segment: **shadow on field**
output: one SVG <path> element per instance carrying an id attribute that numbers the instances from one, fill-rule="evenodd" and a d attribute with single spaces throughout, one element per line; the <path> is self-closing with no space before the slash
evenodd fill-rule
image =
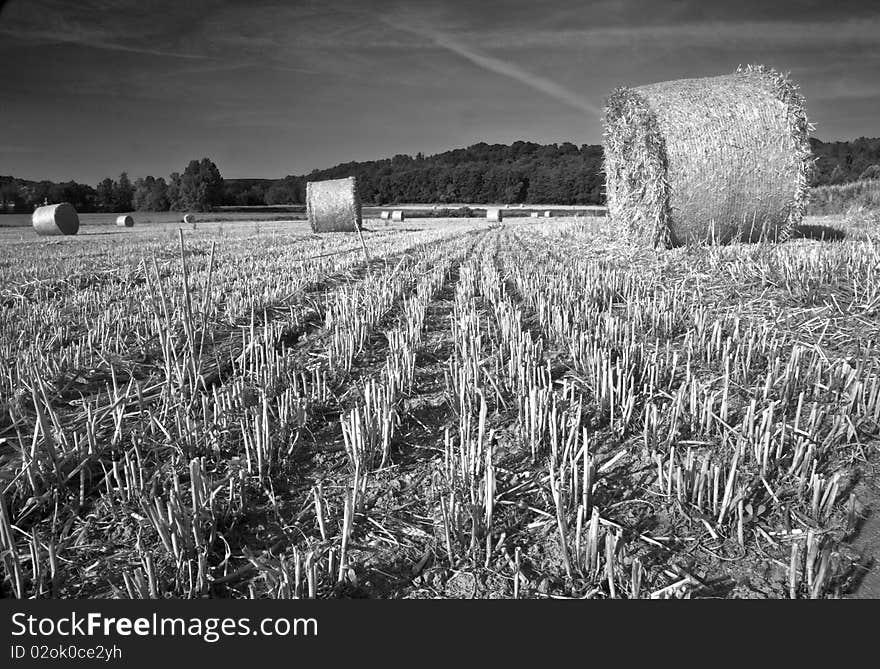
<path id="1" fill-rule="evenodd" d="M 130 229 L 125 230 L 99 231 L 84 231 L 81 236 L 98 236 L 121 235 L 132 234 L 133 231 Z"/>
<path id="2" fill-rule="evenodd" d="M 819 241 L 839 241 L 846 238 L 846 232 L 840 229 L 824 225 L 806 224 L 802 224 L 795 227 L 791 235 L 791 239 L 811 239 Z"/>

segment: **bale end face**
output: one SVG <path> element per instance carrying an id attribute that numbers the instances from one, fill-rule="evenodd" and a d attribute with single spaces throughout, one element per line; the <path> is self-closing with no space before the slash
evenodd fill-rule
<path id="1" fill-rule="evenodd" d="M 503 221 L 503 213 L 501 209 L 497 208 L 490 208 L 486 210 L 486 217 L 488 221 L 497 222 Z"/>
<path id="2" fill-rule="evenodd" d="M 134 227 L 134 220 L 132 216 L 128 215 L 122 215 L 117 217 L 116 222 L 116 227 Z"/>
<path id="3" fill-rule="evenodd" d="M 802 99 L 795 86 L 784 76 L 764 67 L 749 67 L 727 76 L 666 82 L 634 89 L 618 88 L 607 100 L 604 122 L 604 153 L 608 215 L 632 241 L 667 247 L 693 243 L 726 243 L 734 241 L 784 240 L 802 219 L 808 194 L 808 174 L 812 162 L 808 137 L 811 126 L 807 122 Z"/>
<path id="4" fill-rule="evenodd" d="M 361 205 L 357 190 L 357 186 L 355 176 L 341 179 L 311 182 L 307 183 L 306 195 L 307 203 L 307 216 L 312 230 L 317 233 L 324 232 L 349 232 L 361 229 Z"/>

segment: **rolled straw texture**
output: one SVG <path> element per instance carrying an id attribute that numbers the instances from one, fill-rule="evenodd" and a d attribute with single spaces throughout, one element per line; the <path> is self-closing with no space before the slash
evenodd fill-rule
<path id="1" fill-rule="evenodd" d="M 35 210 L 32 216 L 32 226 L 36 233 L 41 236 L 64 235 L 77 235 L 80 226 L 78 215 L 74 207 L 67 202 L 39 207 Z"/>
<path id="2" fill-rule="evenodd" d="M 357 231 L 361 226 L 361 205 L 357 191 L 357 186 L 355 176 L 341 179 L 308 182 L 306 191 L 308 220 L 314 232 Z"/>
<path id="3" fill-rule="evenodd" d="M 664 82 L 636 88 L 618 88 L 607 100 L 604 119 L 604 166 L 609 217 L 626 236 L 639 243 L 669 247 L 695 243 L 726 243 L 734 241 L 785 240 L 803 218 L 808 198 L 808 177 L 813 161 L 808 138 L 812 127 L 807 120 L 802 96 L 787 76 L 761 66 L 748 66 L 731 75 Z"/>

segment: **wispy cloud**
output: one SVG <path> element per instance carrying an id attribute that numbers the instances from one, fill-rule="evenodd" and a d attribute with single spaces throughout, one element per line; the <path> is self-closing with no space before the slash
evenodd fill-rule
<path id="1" fill-rule="evenodd" d="M 818 21 L 754 20 L 726 21 L 685 21 L 672 24 L 631 24 L 623 26 L 609 26 L 595 25 L 584 28 L 536 29 L 525 26 L 496 29 L 490 28 L 476 32 L 471 30 L 458 34 L 462 40 L 479 40 L 482 45 L 493 47 L 544 48 L 550 47 L 604 49 L 610 47 L 626 47 L 633 44 L 720 48 L 735 45 L 761 45 L 776 48 L 788 48 L 813 49 L 835 47 L 880 47 L 880 14 L 858 20 Z"/>

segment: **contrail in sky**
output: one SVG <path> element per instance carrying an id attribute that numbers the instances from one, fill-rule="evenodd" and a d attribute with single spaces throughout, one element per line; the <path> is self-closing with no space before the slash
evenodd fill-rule
<path id="1" fill-rule="evenodd" d="M 444 35 L 403 24 L 383 18 L 384 22 L 391 26 L 429 39 L 436 45 L 462 57 L 483 69 L 509 78 L 547 95 L 574 108 L 596 116 L 601 116 L 602 110 L 587 99 L 553 81 L 541 76 L 528 72 L 513 64 L 477 51 L 461 44 Z"/>

